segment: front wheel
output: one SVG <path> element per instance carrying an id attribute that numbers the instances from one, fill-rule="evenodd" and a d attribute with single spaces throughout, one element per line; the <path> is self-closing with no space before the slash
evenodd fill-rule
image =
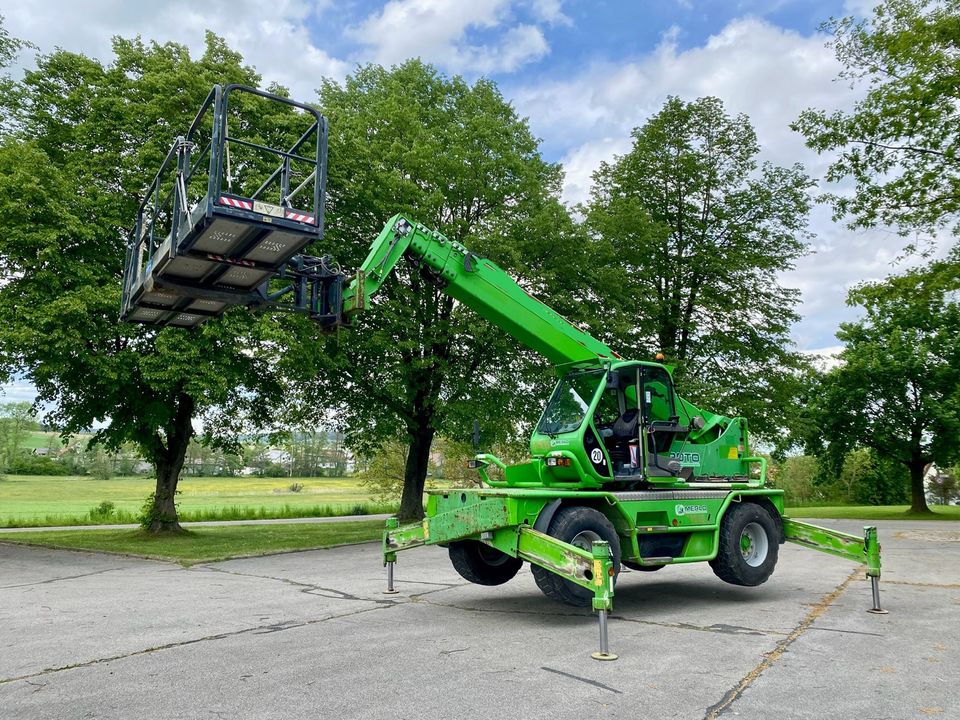
<path id="1" fill-rule="evenodd" d="M 779 534 L 775 520 L 765 508 L 755 503 L 742 502 L 733 505 L 728 509 L 721 523 L 717 557 L 709 562 L 715 574 L 722 580 L 731 584 L 743 586 L 757 586 L 765 582 L 773 572 L 778 558 Z"/>
<path id="2" fill-rule="evenodd" d="M 551 521 L 547 534 L 551 536 L 590 552 L 594 541 L 601 540 L 608 542 L 614 572 L 614 581 L 619 572 L 621 551 L 619 538 L 613 525 L 602 513 L 593 508 L 577 506 L 562 507 Z M 586 607 L 591 605 L 594 594 L 591 590 L 564 579 L 552 572 L 535 564 L 531 564 L 531 570 L 538 587 L 548 597 L 568 605 Z"/>
<path id="3" fill-rule="evenodd" d="M 513 578 L 522 567 L 523 561 L 515 558 L 475 540 L 452 542 L 447 550 L 454 568 L 464 579 L 479 585 L 492 586 L 504 584 Z"/>

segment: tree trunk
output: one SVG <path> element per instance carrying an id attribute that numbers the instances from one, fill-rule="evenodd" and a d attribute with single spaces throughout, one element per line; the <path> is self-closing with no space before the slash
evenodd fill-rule
<path id="1" fill-rule="evenodd" d="M 189 442 L 193 434 L 192 419 L 195 403 L 191 396 L 181 393 L 177 396 L 177 409 L 170 424 L 166 429 L 166 442 L 161 444 L 154 458 L 156 473 L 156 483 L 153 506 L 150 512 L 150 521 L 146 531 L 154 534 L 183 532 L 179 522 L 176 504 L 177 487 Z"/>
<path id="2" fill-rule="evenodd" d="M 926 501 L 924 485 L 924 471 L 926 466 L 925 462 L 917 460 L 912 460 L 908 464 L 908 468 L 910 473 L 911 491 L 911 512 L 918 513 L 931 513 Z"/>
<path id="3" fill-rule="evenodd" d="M 428 468 L 430 452 L 435 431 L 432 427 L 420 425 L 411 432 L 405 469 L 404 484 L 399 513 L 400 522 L 411 522 L 420 520 L 424 517 L 423 500 L 423 495 Z"/>

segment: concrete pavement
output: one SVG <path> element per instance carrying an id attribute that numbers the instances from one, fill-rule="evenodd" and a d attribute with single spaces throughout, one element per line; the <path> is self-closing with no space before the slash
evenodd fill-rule
<path id="1" fill-rule="evenodd" d="M 377 545 L 369 544 L 215 563 L 190 567 L 131 558 L 0 545 L 0 718 L 495 718 L 847 718 L 960 718 L 960 530 L 950 523 L 881 522 L 884 562 L 883 601 L 890 615 L 869 615 L 870 589 L 857 565 L 791 545 L 782 546 L 779 566 L 770 581 L 757 589 L 723 585 L 705 564 L 667 568 L 655 573 L 624 572 L 618 585 L 609 639 L 620 660 L 602 664 L 589 658 L 597 643 L 597 622 L 590 613 L 551 603 L 538 592 L 528 569 L 502 588 L 488 588 L 467 584 L 453 571 L 442 548 L 420 548 L 399 555 L 396 596 L 383 595 L 384 576 Z M 858 533 L 863 523 L 825 520 L 821 523 Z"/>

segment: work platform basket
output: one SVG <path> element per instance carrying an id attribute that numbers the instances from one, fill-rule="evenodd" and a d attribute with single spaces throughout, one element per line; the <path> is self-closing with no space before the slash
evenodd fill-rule
<path id="1" fill-rule="evenodd" d="M 280 96 L 240 85 L 214 86 L 186 135 L 176 138 L 139 208 L 134 231 L 128 240 L 123 285 L 121 320 L 150 324 L 193 327 L 235 305 L 258 306 L 270 299 L 268 284 L 297 255 L 322 236 L 327 154 L 327 121 L 316 109 Z"/>

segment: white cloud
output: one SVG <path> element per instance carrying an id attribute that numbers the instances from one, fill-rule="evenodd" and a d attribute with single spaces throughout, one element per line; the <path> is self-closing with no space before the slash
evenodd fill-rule
<path id="1" fill-rule="evenodd" d="M 581 189 L 588 187 L 591 168 L 582 162 L 585 146 L 613 151 L 612 143 L 597 143 L 597 138 L 623 138 L 660 108 L 668 94 L 688 100 L 708 95 L 720 96 L 729 112 L 748 114 L 758 133 L 765 158 L 781 165 L 803 160 L 821 170 L 826 164 L 804 148 L 803 139 L 787 126 L 803 108 L 836 105 L 839 85 L 833 82 L 840 68 L 830 52 L 824 48 L 824 36 L 805 37 L 754 18 L 734 20 L 702 46 L 680 51 L 677 42 L 678 28 L 671 28 L 655 51 L 629 62 L 596 63 L 574 78 L 520 89 L 515 94 L 516 107 L 530 118 L 537 135 L 571 147 L 565 161 L 580 155 L 582 176 L 575 175 L 574 168 L 568 168 L 566 199 L 575 202 L 585 199 Z M 596 155 L 594 167 L 612 155 Z"/>
<path id="2" fill-rule="evenodd" d="M 254 65 L 267 81 L 277 81 L 289 87 L 297 99 L 312 100 L 322 77 L 343 78 L 350 69 L 350 63 L 331 56 L 312 42 L 305 23 L 322 12 L 324 3 L 299 0 L 276 0 L 268 5 L 252 0 L 212 0 L 202 3 L 173 0 L 169 2 L 140 3 L 123 0 L 91 0 L 81 3 L 66 3 L 55 0 L 32 0 L 28 3 L 0 1 L 0 14 L 5 15 L 5 26 L 11 35 L 34 42 L 44 53 L 59 47 L 108 61 L 112 56 L 110 40 L 113 36 L 131 37 L 139 34 L 148 40 L 177 42 L 187 46 L 195 56 L 203 52 L 205 30 L 209 29 L 225 38 L 230 46 L 241 53 L 247 63 Z"/>
<path id="3" fill-rule="evenodd" d="M 572 26 L 573 22 L 571 18 L 564 13 L 562 9 L 563 0 L 530 0 L 530 10 L 536 20 L 552 25 L 557 25 Z"/>
<path id="4" fill-rule="evenodd" d="M 398 63 L 410 57 L 419 57 L 455 72 L 485 73 L 509 72 L 550 52 L 546 39 L 538 26 L 522 24 L 507 28 L 492 45 L 471 45 L 466 40 L 467 31 L 474 29 L 485 30 L 507 26 L 511 15 L 510 0 L 473 0 L 469 3 L 458 0 L 390 0 L 381 11 L 370 15 L 359 25 L 347 30 L 347 35 L 357 42 L 370 48 L 374 61 L 386 65 Z M 551 12 L 547 3 L 544 12 Z M 559 13 L 559 3 L 554 10 Z"/>
<path id="5" fill-rule="evenodd" d="M 34 402 L 37 394 L 36 388 L 30 383 L 24 380 L 15 379 L 9 382 L 0 384 L 0 402 Z"/>
<path id="6" fill-rule="evenodd" d="M 612 137 L 605 137 L 585 142 L 567 154 L 563 161 L 565 175 L 564 194 L 568 200 L 577 202 L 587 200 L 592 182 L 591 175 L 597 168 L 599 164 L 598 158 L 607 159 L 626 153 L 630 149 L 631 143 L 630 137 L 626 133 Z"/>
<path id="7" fill-rule="evenodd" d="M 880 0 L 846 0 L 844 4 L 844 13 L 864 18 L 872 17 L 874 8 L 880 3 Z"/>
<path id="8" fill-rule="evenodd" d="M 652 52 L 623 62 L 597 62 L 571 78 L 519 88 L 512 93 L 518 110 L 529 117 L 534 133 L 564 150 L 562 160 L 566 173 L 563 196 L 570 204 L 587 200 L 593 173 L 599 165 L 630 149 L 630 132 L 661 108 L 668 94 L 689 100 L 708 95 L 720 97 L 729 113 L 746 113 L 755 127 L 762 150 L 761 159 L 788 166 L 800 161 L 812 177 L 821 177 L 831 158 L 818 156 L 804 146 L 803 137 L 789 129 L 789 124 L 806 107 L 850 110 L 857 97 L 845 83 L 834 82 L 840 67 L 822 34 L 805 36 L 750 17 L 734 20 L 700 46 L 681 50 L 677 43 L 681 30 L 672 27 Z M 802 290 L 802 320 L 794 330 L 794 338 L 800 348 L 829 345 L 839 322 L 857 317 L 857 310 L 844 304 L 848 289 L 861 280 L 882 278 L 906 266 L 895 263 L 906 241 L 893 233 L 879 230 L 853 232 L 831 220 L 829 208 L 815 208 L 810 221 L 816 253 L 799 261 L 795 270 L 783 275 L 783 284 Z"/>

